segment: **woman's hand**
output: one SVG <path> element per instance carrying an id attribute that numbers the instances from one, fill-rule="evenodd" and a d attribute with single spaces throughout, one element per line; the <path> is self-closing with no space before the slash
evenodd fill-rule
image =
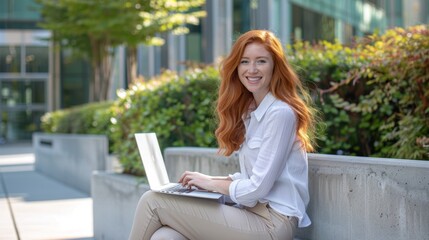
<path id="1" fill-rule="evenodd" d="M 210 191 L 209 187 L 209 183 L 211 180 L 211 176 L 206 175 L 198 172 L 195 172 L 185 171 L 180 178 L 178 182 L 182 184 L 182 186 L 189 187 L 187 188 L 196 187 L 199 189 L 209 190 Z"/>
<path id="2" fill-rule="evenodd" d="M 194 187 L 205 190 L 209 191 L 218 192 L 229 196 L 229 186 L 232 180 L 228 177 L 215 177 L 196 172 L 185 171 L 179 179 L 178 182 L 184 186 L 189 188 Z"/>

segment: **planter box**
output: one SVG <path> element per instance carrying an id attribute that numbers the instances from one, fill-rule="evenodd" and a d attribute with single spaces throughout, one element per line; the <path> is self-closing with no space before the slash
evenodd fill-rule
<path id="1" fill-rule="evenodd" d="M 309 181 L 310 201 L 308 212 L 313 224 L 309 227 L 298 230 L 297 239 L 421 239 L 429 239 L 429 229 L 426 225 L 429 221 L 429 162 L 398 159 L 390 159 L 314 154 L 309 154 Z M 103 173 L 98 172 L 93 175 L 94 233 L 95 239 L 122 239 L 127 238 L 132 225 L 134 210 L 141 194 L 148 189 L 148 185 L 139 185 L 137 179 L 126 175 Z M 228 158 L 217 156 L 216 149 L 196 148 L 167 148 L 164 156 L 170 179 L 177 179 L 184 170 L 200 171 L 212 175 L 224 175 L 238 170 L 238 160 L 236 155 Z"/>
<path id="2" fill-rule="evenodd" d="M 98 170 L 106 170 L 108 165 L 108 141 L 106 136 L 102 135 L 66 134 L 55 134 L 33 133 L 33 145 L 35 156 L 35 169 L 44 174 L 79 190 L 88 194 L 91 192 L 91 176 L 93 171 Z"/>
<path id="3" fill-rule="evenodd" d="M 307 211 L 312 221 L 312 225 L 299 232 L 298 236 L 304 239 L 381 239 L 385 240 L 410 239 L 429 239 L 429 179 L 429 161 L 343 156 L 337 155 L 309 154 L 309 179 L 310 201 Z"/>
<path id="4" fill-rule="evenodd" d="M 137 204 L 142 194 L 149 189 L 148 185 L 142 183 L 142 179 L 134 176 L 109 172 L 101 172 L 97 171 L 93 173 L 92 180 L 92 186 L 93 214 L 94 239 L 101 240 L 108 240 L 127 239 L 131 229 Z"/>

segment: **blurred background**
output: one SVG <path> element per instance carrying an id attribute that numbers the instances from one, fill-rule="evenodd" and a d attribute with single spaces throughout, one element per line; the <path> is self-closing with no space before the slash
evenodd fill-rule
<path id="1" fill-rule="evenodd" d="M 206 12 L 206 16 L 200 20 L 199 25 L 188 25 L 189 32 L 181 36 L 168 32 L 159 35 L 166 42 L 161 46 L 150 46 L 142 44 L 137 46 L 137 75 L 147 79 L 159 74 L 166 68 L 179 72 L 184 71 L 190 63 L 212 64 L 227 53 L 237 35 L 251 29 L 268 29 L 276 33 L 285 45 L 302 40 L 312 42 L 323 40 L 345 44 L 352 43 L 354 38 L 382 32 L 395 27 L 404 27 L 429 23 L 429 0 L 207 0 L 200 8 Z M 30 140 L 33 132 L 40 130 L 40 117 L 49 112 L 91 102 L 90 91 L 91 66 L 85 57 L 78 58 L 69 48 L 63 48 L 46 39 L 51 38 L 52 32 L 41 28 L 39 24 L 43 19 L 39 10 L 40 6 L 35 0 L 0 0 L 0 143 L 26 141 Z M 115 52 L 110 87 L 108 91 L 108 99 L 116 99 L 116 89 L 128 88 L 126 52 L 125 46 L 118 46 L 113 49 Z"/>

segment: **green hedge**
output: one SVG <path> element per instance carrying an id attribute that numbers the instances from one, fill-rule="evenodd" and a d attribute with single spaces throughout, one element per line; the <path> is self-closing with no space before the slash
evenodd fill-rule
<path id="1" fill-rule="evenodd" d="M 292 61 L 301 74 L 302 78 L 313 90 L 316 101 L 324 116 L 325 132 L 319 141 L 321 153 L 340 153 L 353 155 L 419 159 L 429 159 L 429 31 L 427 26 L 417 26 L 406 29 L 397 28 L 388 31 L 382 36 L 375 35 L 361 39 L 353 46 L 349 47 L 323 42 L 315 46 L 311 46 L 305 43 L 297 43 L 290 49 L 293 57 Z"/>
<path id="2" fill-rule="evenodd" d="M 354 49 L 344 46 L 338 43 L 333 43 L 322 41 L 316 45 L 312 45 L 307 42 L 298 42 L 288 48 L 290 61 L 300 77 L 312 94 L 316 107 L 320 111 L 322 121 L 317 124 L 320 131 L 317 136 L 318 138 L 318 152 L 322 153 L 333 154 L 364 155 L 360 153 L 360 145 L 356 136 L 357 130 L 351 123 L 353 117 L 344 109 L 335 106 L 327 94 L 322 94 L 324 90 L 330 87 L 334 83 L 340 82 L 347 77 L 351 69 L 357 68 L 362 60 L 354 57 L 355 55 Z M 343 94 L 350 95 L 350 91 L 342 89 Z"/>
<path id="3" fill-rule="evenodd" d="M 140 175 L 145 174 L 139 157 L 133 133 L 140 132 L 156 132 L 162 149 L 171 146 L 197 146 L 216 147 L 214 132 L 216 125 L 214 115 L 214 103 L 217 93 L 217 88 L 219 79 L 217 71 L 213 68 L 206 68 L 205 70 L 195 69 L 179 76 L 172 72 L 166 72 L 159 77 L 145 84 L 139 84 L 126 91 L 122 91 L 118 94 L 119 98 L 115 104 L 117 109 L 113 131 L 114 150 L 118 155 L 126 173 Z"/>
<path id="4" fill-rule="evenodd" d="M 107 126 L 110 126 L 110 108 L 113 104 L 113 102 L 103 102 L 99 103 L 90 103 L 70 108 L 47 113 L 42 116 L 42 120 L 41 127 L 44 132 L 53 133 L 64 133 L 87 134 L 103 134 L 109 131 L 108 130 Z"/>
<path id="5" fill-rule="evenodd" d="M 359 40 L 352 46 L 344 46 L 337 43 L 321 42 L 314 46 L 304 42 L 299 42 L 288 48 L 290 62 L 294 66 L 304 83 L 310 90 L 314 98 L 316 106 L 321 112 L 323 121 L 319 122 L 318 149 L 320 153 L 386 157 L 410 159 L 428 159 L 429 133 L 429 36 L 427 26 L 418 26 L 405 29 L 393 29 L 380 36 L 375 35 Z M 212 67 L 190 70 L 181 75 L 166 70 L 161 76 L 118 92 L 118 98 L 115 102 L 88 104 L 80 107 L 48 113 L 43 118 L 42 128 L 48 132 L 107 134 L 111 143 L 111 150 L 118 155 L 126 173 L 144 175 L 133 134 L 137 132 L 156 132 L 162 148 L 173 146 L 193 146 L 216 147 L 214 132 L 216 125 L 214 110 L 219 80 L 218 70 Z"/>
<path id="6" fill-rule="evenodd" d="M 112 128 L 111 119 L 113 116 L 113 100 L 108 102 L 92 103 L 81 105 L 70 108 L 47 113 L 42 116 L 41 121 L 41 128 L 43 132 L 52 133 L 61 133 L 84 134 L 100 134 L 108 136 L 109 140 L 109 148 L 111 149 L 112 142 L 111 133 Z"/>

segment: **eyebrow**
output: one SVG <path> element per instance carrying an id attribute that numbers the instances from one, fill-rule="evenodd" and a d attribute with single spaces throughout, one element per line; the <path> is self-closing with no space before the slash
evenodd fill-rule
<path id="1" fill-rule="evenodd" d="M 264 58 L 265 59 L 269 59 L 269 57 L 267 56 L 259 56 L 255 58 L 257 59 Z M 250 58 L 248 57 L 243 56 L 242 59 L 245 58 Z"/>

